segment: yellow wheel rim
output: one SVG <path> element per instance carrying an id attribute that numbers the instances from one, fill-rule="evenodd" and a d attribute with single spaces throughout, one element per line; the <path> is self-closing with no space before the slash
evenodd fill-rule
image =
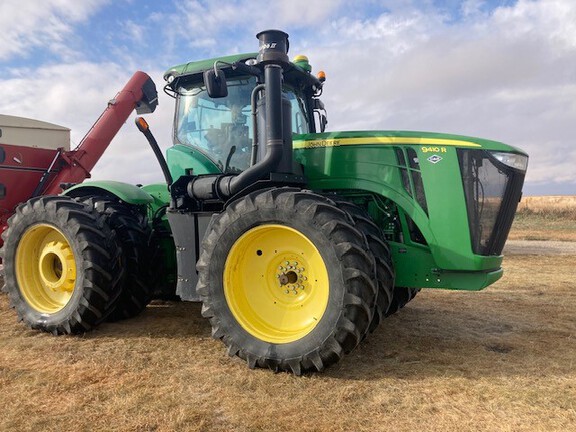
<path id="1" fill-rule="evenodd" d="M 245 330 L 255 337 L 266 342 L 280 344 L 293 342 L 300 339 L 312 331 L 321 319 L 327 307 L 329 296 L 329 282 L 327 268 L 317 248 L 306 236 L 294 229 L 280 225 L 262 225 L 247 231 L 233 244 L 226 261 L 224 271 L 224 292 L 227 303 L 234 317 Z"/>
<path id="2" fill-rule="evenodd" d="M 66 237 L 59 229 L 47 224 L 40 224 L 30 227 L 23 235 L 16 250 L 16 278 L 21 293 L 27 303 L 38 312 L 51 314 L 62 310 L 70 300 L 74 291 L 77 270 L 73 251 Z"/>

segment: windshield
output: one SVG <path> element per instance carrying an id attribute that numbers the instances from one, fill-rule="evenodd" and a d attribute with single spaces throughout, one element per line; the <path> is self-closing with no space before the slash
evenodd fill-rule
<path id="1" fill-rule="evenodd" d="M 177 114 L 174 134 L 177 142 L 185 145 L 192 146 L 201 151 L 218 165 L 222 171 L 234 173 L 242 171 L 250 166 L 250 159 L 253 136 L 250 99 L 252 90 L 256 85 L 255 77 L 243 79 L 228 80 L 228 96 L 224 98 L 212 99 L 208 96 L 204 86 L 192 86 L 185 88 L 180 88 L 178 93 Z M 294 133 L 307 133 L 309 130 L 303 101 L 295 95 L 292 91 L 288 90 L 285 94 L 291 102 L 292 108 L 292 125 Z"/>

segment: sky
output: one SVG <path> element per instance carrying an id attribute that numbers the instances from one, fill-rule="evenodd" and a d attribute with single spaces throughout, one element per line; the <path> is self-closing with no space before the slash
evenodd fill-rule
<path id="1" fill-rule="evenodd" d="M 572 0 L 418 0 L 365 0 L 361 1 L 309 0 L 272 1 L 268 0 L 203 1 L 183 0 L 1 0 L 0 15 L 0 113 L 39 119 L 71 128 L 72 147 L 76 146 L 109 102 L 136 70 L 143 70 L 153 78 L 159 91 L 159 108 L 146 117 L 163 150 L 171 145 L 174 100 L 162 93 L 163 73 L 172 66 L 190 61 L 257 50 L 256 32 L 271 28 L 282 29 L 290 35 L 290 55 L 307 54 L 315 72 L 325 70 L 327 77 L 322 98 L 328 110 L 328 130 L 410 130 L 452 133 L 498 140 L 522 149 L 530 155 L 524 195 L 576 195 L 576 3 Z M 163 180 L 161 171 L 143 136 L 136 129 L 131 116 L 92 173 L 94 179 L 109 179 L 144 184 Z"/>

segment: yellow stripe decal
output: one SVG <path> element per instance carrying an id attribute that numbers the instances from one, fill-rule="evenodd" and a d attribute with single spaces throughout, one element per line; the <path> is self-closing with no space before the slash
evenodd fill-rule
<path id="1" fill-rule="evenodd" d="M 481 147 L 481 145 L 473 142 L 450 139 L 413 137 L 398 137 L 377 136 L 373 137 L 349 138 L 320 139 L 318 140 L 298 140 L 293 143 L 293 148 L 313 148 L 330 147 L 352 145 L 390 145 L 399 144 L 422 145 L 435 145 L 450 146 L 473 147 Z"/>

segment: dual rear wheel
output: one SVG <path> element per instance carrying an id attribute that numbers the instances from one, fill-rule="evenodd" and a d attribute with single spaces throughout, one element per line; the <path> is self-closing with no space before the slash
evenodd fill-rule
<path id="1" fill-rule="evenodd" d="M 386 309 L 391 297 L 391 278 L 382 284 L 377 281 L 378 265 L 363 229 L 348 212 L 342 210 L 329 198 L 299 189 L 280 188 L 255 192 L 230 204 L 213 222 L 211 231 L 206 236 L 198 266 L 199 274 L 198 291 L 203 302 L 203 315 L 210 319 L 214 337 L 221 340 L 228 348 L 228 353 L 244 359 L 250 367 L 266 367 L 277 371 L 284 370 L 299 374 L 309 371 L 321 371 L 354 349 L 369 331 L 377 309 L 378 297 L 383 295 L 383 305 Z"/>
<path id="2" fill-rule="evenodd" d="M 145 277 L 147 242 L 149 231 L 145 218 L 138 216 L 129 206 L 102 199 L 90 199 L 84 202 L 65 196 L 46 196 L 32 199 L 18 207 L 9 222 L 7 231 L 3 235 L 5 242 L 2 252 L 5 277 L 5 290 L 20 319 L 30 327 L 57 334 L 85 333 L 105 320 L 116 320 L 133 316 L 142 311 L 150 299 L 150 289 Z"/>

